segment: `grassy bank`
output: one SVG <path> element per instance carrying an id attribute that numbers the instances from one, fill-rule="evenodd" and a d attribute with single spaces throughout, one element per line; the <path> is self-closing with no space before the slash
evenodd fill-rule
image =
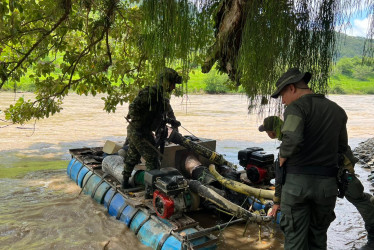
<path id="1" fill-rule="evenodd" d="M 26 162 L 26 160 L 22 161 L 14 162 L 13 163 L 8 165 L 0 164 L 0 178 L 20 178 L 30 172 L 34 172 L 40 170 L 51 170 L 67 168 L 66 167 L 67 162 L 59 160 L 51 161 L 41 160 L 43 161 L 37 160 L 32 160 L 28 159 Z"/>
<path id="2" fill-rule="evenodd" d="M 334 94 L 374 94 L 374 77 L 370 78 L 366 81 L 362 81 L 340 74 L 331 77 L 330 80 L 329 89 L 329 93 Z"/>
<path id="3" fill-rule="evenodd" d="M 219 74 L 214 68 L 208 73 L 204 75 L 199 68 L 190 72 L 188 83 L 187 82 L 188 93 L 206 94 L 242 93 L 244 92 L 241 87 L 237 88 L 228 86 L 226 84 L 229 80 L 227 74 Z M 330 79 L 329 94 L 374 94 L 374 77 L 369 78 L 366 80 L 361 80 L 341 74 L 334 74 Z M 19 83 L 6 83 L 1 90 L 12 91 L 16 87 L 16 91 L 31 92 L 35 91 L 35 85 L 31 76 L 23 76 Z"/>

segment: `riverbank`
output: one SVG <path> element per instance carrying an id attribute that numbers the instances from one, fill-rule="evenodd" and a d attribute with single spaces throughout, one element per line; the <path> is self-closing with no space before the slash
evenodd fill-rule
<path id="1" fill-rule="evenodd" d="M 374 168 L 374 138 L 372 138 L 360 143 L 353 151 L 355 155 L 359 160 L 360 164 L 365 168 L 370 168 L 373 172 Z"/>
<path id="2" fill-rule="evenodd" d="M 241 86 L 236 87 L 234 83 L 228 85 L 229 79 L 226 74 L 220 74 L 217 70 L 213 69 L 208 74 L 202 73 L 200 69 L 193 69 L 188 76 L 188 82 L 183 84 L 183 92 L 189 94 L 245 94 L 245 92 Z M 374 77 L 369 77 L 363 81 L 359 79 L 345 75 L 336 73 L 331 76 L 329 80 L 328 94 L 353 95 L 374 95 Z M 32 79 L 25 76 L 21 78 L 20 82 L 16 84 L 9 82 L 4 85 L 1 91 L 14 92 L 14 88 L 19 92 L 31 92 L 35 91 L 35 85 Z"/>

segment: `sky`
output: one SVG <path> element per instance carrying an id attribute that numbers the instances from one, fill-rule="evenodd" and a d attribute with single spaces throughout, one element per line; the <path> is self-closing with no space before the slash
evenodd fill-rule
<path id="1" fill-rule="evenodd" d="M 340 31 L 350 36 L 353 36 L 366 37 L 368 32 L 369 26 L 369 20 L 370 20 L 368 11 L 367 10 L 365 11 L 359 11 L 353 14 L 352 15 L 350 19 L 350 25 L 346 27 L 346 29 Z"/>
<path id="2" fill-rule="evenodd" d="M 368 31 L 369 23 L 369 18 L 367 17 L 365 18 L 359 18 L 353 19 L 352 18 L 350 27 L 349 27 L 344 31 L 342 32 L 350 36 L 355 36 L 366 37 Z"/>

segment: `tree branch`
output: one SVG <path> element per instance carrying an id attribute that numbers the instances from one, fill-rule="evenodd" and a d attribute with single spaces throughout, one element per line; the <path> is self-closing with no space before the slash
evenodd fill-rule
<path id="1" fill-rule="evenodd" d="M 6 76 L 3 80 L 2 78 L 2 82 L 0 85 L 0 89 L 1 89 L 5 82 L 14 71 L 21 66 L 23 62 L 27 59 L 34 49 L 37 48 L 40 43 L 59 26 L 62 22 L 66 20 L 70 13 L 71 9 L 71 0 L 62 0 L 66 3 L 64 4 L 65 8 L 65 13 L 50 30 L 44 34 L 43 35 L 28 51 L 12 70 L 6 74 Z"/>

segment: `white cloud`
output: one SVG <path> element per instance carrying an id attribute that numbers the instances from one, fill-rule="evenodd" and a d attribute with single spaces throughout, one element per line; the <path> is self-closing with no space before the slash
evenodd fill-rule
<path id="1" fill-rule="evenodd" d="M 355 36 L 366 37 L 368 32 L 369 24 L 369 17 L 366 18 L 361 20 L 359 19 L 354 19 L 350 26 L 345 30 L 342 32 L 350 36 Z"/>

